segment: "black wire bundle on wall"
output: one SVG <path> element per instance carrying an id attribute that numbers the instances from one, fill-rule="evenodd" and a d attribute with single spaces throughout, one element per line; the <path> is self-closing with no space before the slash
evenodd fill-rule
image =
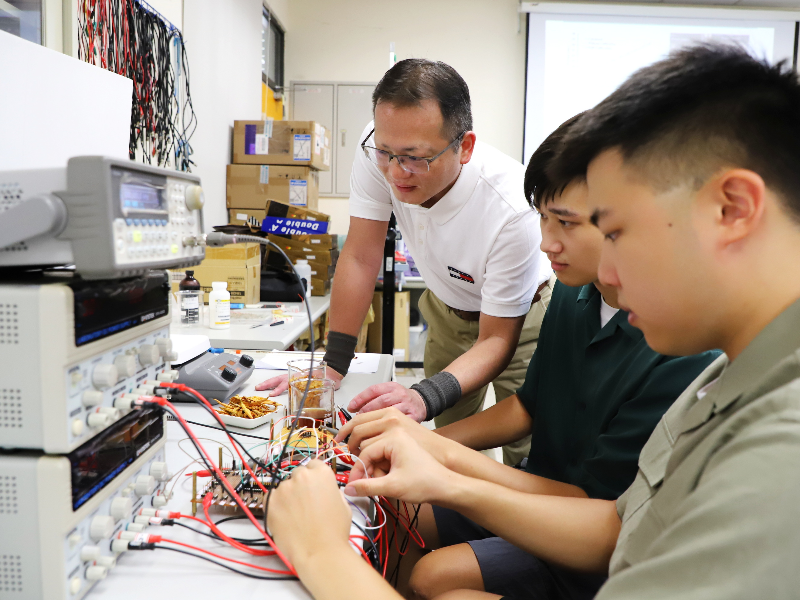
<path id="1" fill-rule="evenodd" d="M 133 89 L 129 153 L 130 159 L 136 159 L 138 150 L 144 162 L 165 166 L 172 160 L 176 169 L 182 171 L 191 171 L 192 146 L 188 143 L 197 126 L 190 93 L 189 67 L 182 33 L 142 0 L 79 0 L 78 13 L 78 47 L 80 59 L 129 78 L 133 81 Z"/>

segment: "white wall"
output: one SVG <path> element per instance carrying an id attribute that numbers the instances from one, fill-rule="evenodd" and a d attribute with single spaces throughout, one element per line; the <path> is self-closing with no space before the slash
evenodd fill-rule
<path id="1" fill-rule="evenodd" d="M 525 64 L 525 25 L 518 11 L 518 0 L 404 0 L 400 3 L 383 0 L 295 0 L 288 3 L 289 15 L 286 36 L 286 82 L 297 80 L 331 80 L 377 82 L 389 67 L 389 42 L 394 42 L 398 60 L 415 57 L 441 60 L 451 65 L 463 76 L 470 88 L 477 137 L 517 159 L 521 159 L 522 143 Z"/>
<path id="2" fill-rule="evenodd" d="M 470 88 L 475 128 L 478 137 L 518 160 L 522 154 L 525 66 L 525 24 L 518 12 L 518 0 L 404 0 L 400 3 L 381 0 L 266 0 L 287 27 L 285 61 L 287 91 L 290 81 L 334 81 L 377 82 L 389 67 L 389 43 L 394 42 L 398 60 L 409 58 L 425 58 L 444 61 L 454 67 L 464 78 Z M 349 223 L 347 199 L 320 198 L 320 211 L 332 215 L 332 232 L 345 234 Z M 288 7 L 288 18 L 278 11 Z"/>
<path id="3" fill-rule="evenodd" d="M 214 0 L 190 0 L 184 3 L 183 18 L 183 31 L 190 67 L 190 83 L 194 108 L 198 121 L 198 127 L 191 141 L 196 167 L 192 171 L 201 177 L 206 199 L 204 218 L 206 229 L 210 231 L 212 226 L 228 222 L 225 203 L 226 181 L 226 166 L 231 160 L 231 133 L 234 120 L 261 119 L 261 0 L 227 0 L 224 7 Z"/>
<path id="4" fill-rule="evenodd" d="M 290 28 L 290 20 L 289 9 L 291 0 L 265 0 L 266 5 L 277 19 L 284 29 L 287 30 Z"/>

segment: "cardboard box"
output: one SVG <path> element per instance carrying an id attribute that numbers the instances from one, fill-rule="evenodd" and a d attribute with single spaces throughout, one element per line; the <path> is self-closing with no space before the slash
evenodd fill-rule
<path id="1" fill-rule="evenodd" d="M 207 247 L 205 250 L 205 258 L 202 265 L 217 265 L 221 261 L 234 261 L 245 262 L 254 260 L 260 262 L 261 252 L 261 244 L 249 243 L 241 243 L 218 247 Z"/>
<path id="2" fill-rule="evenodd" d="M 335 265 L 326 265 L 326 264 L 313 261 L 308 261 L 311 271 L 312 277 L 325 280 L 326 279 L 330 279 L 334 276 L 335 270 Z"/>
<path id="3" fill-rule="evenodd" d="M 261 259 L 260 244 L 236 244 L 217 248 L 206 248 L 206 257 L 201 264 L 193 267 L 195 279 L 199 281 L 204 292 L 204 302 L 208 304 L 208 295 L 212 288 L 211 284 L 215 281 L 226 281 L 232 302 L 255 303 L 260 302 Z M 185 271 L 171 271 L 171 286 L 173 291 L 177 291 L 179 282 L 185 275 Z"/>
<path id="4" fill-rule="evenodd" d="M 410 292 L 395 292 L 394 345 L 394 349 L 404 349 L 404 360 L 408 361 L 410 354 Z M 375 321 L 369 325 L 367 341 L 368 353 L 382 353 L 382 292 L 375 292 L 372 305 L 375 315 Z"/>
<path id="5" fill-rule="evenodd" d="M 260 263 L 243 265 L 215 266 L 206 266 L 202 264 L 195 267 L 195 278 L 201 282 L 201 286 L 204 293 L 204 302 L 208 304 L 208 295 L 212 289 L 211 283 L 215 281 L 226 281 L 228 285 L 227 289 L 231 296 L 231 302 L 250 304 L 258 303 L 260 299 L 261 272 Z"/>
<path id="6" fill-rule="evenodd" d="M 240 225 L 245 225 L 247 220 L 251 217 L 255 218 L 258 222 L 260 228 L 260 224 L 263 220 L 266 214 L 266 210 L 260 209 L 232 208 L 228 210 L 229 218 L 229 224 Z"/>
<path id="7" fill-rule="evenodd" d="M 282 250 L 293 263 L 300 259 L 326 266 L 335 266 L 338 260 L 338 252 L 335 253 L 331 250 L 325 250 L 309 252 L 299 251 L 282 247 Z M 286 260 L 280 253 L 274 250 L 267 250 L 266 256 L 265 260 L 266 264 L 279 268 L 286 268 Z"/>
<path id="8" fill-rule="evenodd" d="M 305 252 L 334 252 L 338 254 L 338 246 L 335 250 L 330 247 L 326 248 L 311 243 L 304 240 L 295 239 L 292 237 L 285 237 L 272 234 L 268 234 L 267 239 L 276 244 L 286 251 Z"/>
<path id="9" fill-rule="evenodd" d="M 244 225 L 249 216 L 255 218 L 260 224 L 268 216 L 278 219 L 311 221 L 317 221 L 324 224 L 329 222 L 329 215 L 300 207 L 288 205 L 277 201 L 267 200 L 264 208 L 231 208 L 228 212 L 231 224 Z M 291 235 L 292 227 L 289 222 L 282 226 L 275 224 L 273 234 L 290 239 L 317 238 L 330 240 L 326 242 L 320 242 L 323 247 L 338 247 L 338 236 L 325 233 L 319 234 L 313 234 Z M 320 225 L 320 230 L 325 231 L 328 227 Z"/>
<path id="10" fill-rule="evenodd" d="M 317 279 L 312 277 L 311 283 L 312 281 L 311 296 L 324 296 L 330 293 L 332 283 L 331 280 L 323 280 Z"/>
<path id="11" fill-rule="evenodd" d="M 233 163 L 253 165 L 280 165 L 309 166 L 319 170 L 330 170 L 331 155 L 330 134 L 322 125 L 313 121 L 238 121 L 234 122 L 233 149 Z M 265 134 L 265 122 L 267 129 Z"/>
<path id="12" fill-rule="evenodd" d="M 292 205 L 274 200 L 267 200 L 265 207 L 266 215 L 272 217 L 317 221 L 330 222 L 330 216 L 326 214 L 310 209 Z"/>
<path id="13" fill-rule="evenodd" d="M 314 248 L 327 250 L 334 249 L 338 249 L 338 234 L 300 235 L 296 234 L 292 235 L 283 235 L 271 234 L 278 238 L 298 241 Z"/>
<path id="14" fill-rule="evenodd" d="M 272 235 L 268 235 L 268 239 L 280 247 L 294 262 L 298 259 L 308 260 L 311 263 L 315 263 L 319 266 L 335 266 L 338 260 L 339 253 L 338 248 L 334 249 L 324 249 L 296 240 L 284 238 Z M 267 263 L 275 266 L 279 266 L 278 262 L 285 265 L 285 259 L 282 258 L 279 253 L 273 250 L 267 250 Z"/>
<path id="15" fill-rule="evenodd" d="M 374 308 L 370 305 L 367 315 L 357 337 L 357 342 L 355 352 L 358 353 L 365 353 L 367 350 L 367 340 L 369 325 L 374 322 L 375 318 Z"/>
<path id="16" fill-rule="evenodd" d="M 264 209 L 269 198 L 280 202 L 313 210 L 318 210 L 319 184 L 319 176 L 317 171 L 308 167 L 264 165 L 243 165 L 233 164 L 227 166 L 226 204 L 228 208 Z"/>

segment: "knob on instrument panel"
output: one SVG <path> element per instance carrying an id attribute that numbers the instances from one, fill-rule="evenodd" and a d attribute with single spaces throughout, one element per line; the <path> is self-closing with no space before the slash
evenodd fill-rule
<path id="1" fill-rule="evenodd" d="M 172 340 L 168 338 L 161 337 L 156 340 L 156 343 L 160 351 L 162 357 L 166 356 L 170 352 L 172 351 L 173 345 Z"/>
<path id="2" fill-rule="evenodd" d="M 111 537 L 114 531 L 115 521 L 113 517 L 109 515 L 98 515 L 93 518 L 90 524 L 90 537 L 95 541 L 99 541 Z"/>
<path id="3" fill-rule="evenodd" d="M 201 186 L 197 185 L 188 185 L 185 191 L 185 199 L 186 207 L 190 210 L 199 210 L 203 208 L 204 204 L 204 194 Z"/>
<path id="4" fill-rule="evenodd" d="M 251 356 L 244 354 L 240 356 L 239 362 L 246 368 L 248 368 L 252 366 L 254 362 L 254 360 Z"/>
<path id="5" fill-rule="evenodd" d="M 116 566 L 116 558 L 112 556 L 101 556 L 96 559 L 96 564 L 106 568 L 110 570 Z"/>
<path id="6" fill-rule="evenodd" d="M 114 519 L 119 520 L 125 519 L 131 515 L 133 503 L 131 497 L 117 497 L 112 502 L 110 508 L 110 514 Z"/>
<path id="7" fill-rule="evenodd" d="M 150 475 L 141 475 L 136 479 L 135 488 L 135 493 L 139 496 L 151 495 L 155 489 L 157 484 L 156 479 Z"/>
<path id="8" fill-rule="evenodd" d="M 86 573 L 86 579 L 90 581 L 96 581 L 104 579 L 107 575 L 107 568 L 102 566 L 94 565 L 87 568 Z"/>
<path id="9" fill-rule="evenodd" d="M 112 364 L 100 364 L 95 366 L 92 373 L 92 384 L 98 389 L 103 389 L 115 385 L 119 379 L 118 371 L 116 366 Z"/>
<path id="10" fill-rule="evenodd" d="M 114 359 L 114 363 L 121 378 L 129 377 L 135 374 L 137 369 L 136 364 L 136 359 L 134 355 L 123 354 L 118 356 Z"/>
<path id="11" fill-rule="evenodd" d="M 97 412 L 93 412 L 88 415 L 87 419 L 87 423 L 90 427 L 95 428 L 104 428 L 111 424 L 112 420 L 111 415 L 103 413 Z"/>
<path id="12" fill-rule="evenodd" d="M 157 374 L 156 379 L 160 382 L 165 382 L 169 383 L 173 382 L 177 380 L 179 376 L 179 372 L 176 370 L 170 370 Z"/>
<path id="13" fill-rule="evenodd" d="M 158 481 L 164 481 L 168 479 L 168 473 L 167 464 L 164 462 L 152 462 L 149 473 Z"/>
<path id="14" fill-rule="evenodd" d="M 80 553 L 80 557 L 81 561 L 94 561 L 98 559 L 101 554 L 101 550 L 98 546 L 90 545 L 86 545 L 81 548 Z"/>
<path id="15" fill-rule="evenodd" d="M 108 415 L 112 420 L 116 420 L 120 418 L 121 414 L 120 410 L 116 408 L 112 407 L 100 407 L 96 409 L 97 413 Z"/>
<path id="16" fill-rule="evenodd" d="M 142 345 L 139 349 L 138 353 L 139 361 L 143 366 L 148 366 L 157 363 L 161 355 L 160 349 L 155 345 L 151 345 Z"/>
<path id="17" fill-rule="evenodd" d="M 103 399 L 103 393 L 98 390 L 85 390 L 82 395 L 82 403 L 85 407 L 89 407 L 96 406 L 102 403 Z M 112 367 L 114 365 L 107 365 Z"/>
<path id="18" fill-rule="evenodd" d="M 221 376 L 225 381 L 232 382 L 236 379 L 237 375 L 236 371 L 235 371 L 229 367 L 225 367 L 221 372 Z"/>

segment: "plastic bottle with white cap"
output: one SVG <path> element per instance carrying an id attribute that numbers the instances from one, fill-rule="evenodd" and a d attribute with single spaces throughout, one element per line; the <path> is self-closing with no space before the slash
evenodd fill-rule
<path id="1" fill-rule="evenodd" d="M 295 263 L 295 268 L 303 283 L 305 290 L 305 296 L 309 298 L 311 290 L 311 268 L 307 260 L 297 260 Z"/>
<path id="2" fill-rule="evenodd" d="M 227 290 L 227 282 L 212 282 L 212 290 L 209 294 L 209 327 L 213 329 L 225 329 L 230 328 L 230 294 Z"/>

